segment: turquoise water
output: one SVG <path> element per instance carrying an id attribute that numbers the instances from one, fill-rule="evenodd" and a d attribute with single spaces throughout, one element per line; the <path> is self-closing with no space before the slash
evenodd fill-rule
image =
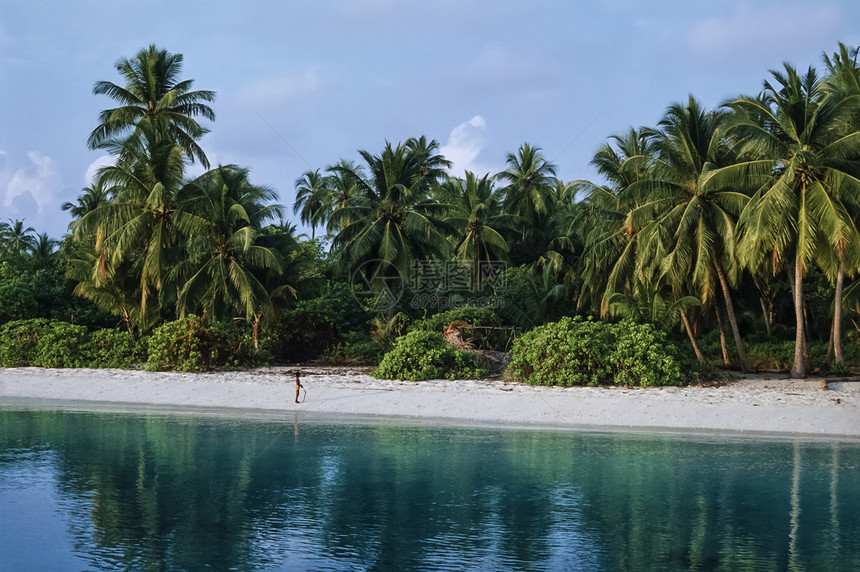
<path id="1" fill-rule="evenodd" d="M 19 410 L 0 408 L 0 570 L 180 570 L 215 569 L 362 570 L 366 569 L 583 570 L 860 570 L 860 443 L 552 431 L 361 424 L 302 418 L 279 420 L 225 419 L 202 416 Z"/>

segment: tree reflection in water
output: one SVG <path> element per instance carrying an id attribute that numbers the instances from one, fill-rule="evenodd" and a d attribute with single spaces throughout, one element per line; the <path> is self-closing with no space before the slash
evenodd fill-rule
<path id="1" fill-rule="evenodd" d="M 3 506 L 3 489 L 25 491 L 29 483 L 3 478 L 31 462 L 58 492 L 57 518 L 67 518 L 75 558 L 92 568 L 173 569 L 225 568 L 246 569 L 285 568 L 388 569 L 442 568 L 539 569 L 680 569 L 807 568 L 852 569 L 860 560 L 860 444 L 848 443 L 522 430 L 332 423 L 298 417 L 276 421 L 217 419 L 209 417 L 0 410 L 0 510 L 9 523 L 15 519 L 15 505 Z M 10 529 L 9 537 L 25 540 L 1 546 L 0 568 L 27 555 L 26 529 Z"/>

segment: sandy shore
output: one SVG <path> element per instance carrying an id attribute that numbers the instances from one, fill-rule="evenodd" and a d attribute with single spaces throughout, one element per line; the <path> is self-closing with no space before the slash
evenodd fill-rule
<path id="1" fill-rule="evenodd" d="M 166 406 L 226 408 L 320 414 L 396 416 L 521 426 L 528 425 L 580 428 L 660 428 L 730 432 L 768 432 L 860 437 L 860 381 L 830 381 L 828 391 L 822 391 L 820 380 L 791 380 L 779 375 L 757 375 L 717 387 L 653 388 L 563 388 L 535 387 L 501 381 L 439 380 L 418 383 L 374 380 L 364 370 L 347 368 L 303 369 L 304 401 L 296 405 L 294 378 L 288 373 L 293 368 L 270 368 L 251 371 L 204 374 L 161 373 L 119 370 L 86 370 L 21 368 L 0 370 L 0 405 L 20 402 L 20 398 Z"/>

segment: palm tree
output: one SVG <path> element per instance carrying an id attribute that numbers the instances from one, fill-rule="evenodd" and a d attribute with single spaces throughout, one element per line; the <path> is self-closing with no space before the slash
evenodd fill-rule
<path id="1" fill-rule="evenodd" d="M 36 231 L 31 227 L 24 228 L 22 220 L 15 220 L 9 219 L 9 224 L 0 222 L 0 244 L 3 250 L 10 254 L 18 256 L 34 251 L 37 246 L 37 240 L 33 234 Z"/>
<path id="2" fill-rule="evenodd" d="M 474 274 L 475 284 L 479 286 L 480 276 L 480 267 L 494 261 L 507 261 L 508 245 L 500 231 L 512 226 L 514 216 L 502 214 L 499 194 L 494 190 L 492 179 L 489 174 L 479 179 L 474 173 L 467 171 L 464 179 L 452 178 L 444 183 L 439 193 L 449 201 L 452 208 L 451 213 L 445 220 L 456 228 L 454 252 L 457 259 L 472 264 Z"/>
<path id="3" fill-rule="evenodd" d="M 301 223 L 311 225 L 312 231 L 312 239 L 315 239 L 315 229 L 317 225 L 325 225 L 328 216 L 331 192 L 328 179 L 317 170 L 313 171 L 307 170 L 295 181 L 296 197 L 293 208 L 294 214 L 300 214 Z"/>
<path id="4" fill-rule="evenodd" d="M 786 62 L 783 72 L 772 71 L 773 83 L 765 81 L 763 94 L 759 98 L 740 97 L 726 103 L 732 111 L 729 133 L 739 142 L 739 152 L 745 159 L 735 165 L 726 167 L 713 174 L 714 182 L 738 189 L 751 183 L 757 189 L 738 220 L 739 255 L 743 263 L 753 266 L 762 264 L 766 255 L 777 261 L 789 260 L 791 265 L 796 328 L 794 361 L 791 370 L 792 377 L 806 377 L 803 301 L 803 276 L 818 247 L 822 245 L 839 245 L 849 237 L 852 224 L 840 196 L 854 203 L 860 194 L 860 183 L 849 160 L 860 155 L 860 133 L 843 134 L 839 129 L 857 107 L 859 96 L 830 97 L 824 89 L 815 70 L 811 67 L 803 77 Z"/>
<path id="5" fill-rule="evenodd" d="M 503 190 L 506 196 L 504 205 L 506 210 L 521 217 L 528 223 L 534 221 L 539 214 L 547 211 L 548 196 L 556 184 L 556 167 L 542 156 L 540 148 L 523 143 L 519 148 L 516 154 L 508 154 L 506 161 L 508 168 L 496 175 L 499 180 L 507 181 L 508 185 Z"/>
<path id="6" fill-rule="evenodd" d="M 417 162 L 420 173 L 422 175 L 425 186 L 424 190 L 427 191 L 436 183 L 440 183 L 447 179 L 448 175 L 446 170 L 452 167 L 453 163 L 438 153 L 440 145 L 436 140 L 427 141 L 426 136 L 423 135 L 417 138 L 410 138 L 403 145 L 412 157 L 413 156 Z"/>
<path id="7" fill-rule="evenodd" d="M 648 199 L 629 213 L 625 225 L 640 229 L 640 257 L 659 265 L 675 289 L 689 285 L 697 289 L 699 299 L 706 304 L 712 301 L 719 284 L 735 341 L 742 370 L 747 371 L 750 367 L 741 338 L 731 296 L 731 285 L 737 282 L 738 268 L 735 252 L 735 219 L 748 201 L 748 195 L 710 184 L 712 171 L 733 163 L 734 158 L 724 141 L 723 124 L 724 112 L 706 112 L 691 95 L 686 105 L 676 104 L 669 107 L 654 140 L 657 158 L 651 177 L 632 184 L 630 191 Z"/>
<path id="8" fill-rule="evenodd" d="M 112 191 L 102 182 L 97 180 L 92 186 L 83 188 L 75 203 L 70 202 L 66 202 L 61 205 L 61 210 L 65 211 L 69 211 L 74 220 L 69 224 L 72 230 L 77 221 L 89 213 L 107 204 L 112 199 Z"/>
<path id="9" fill-rule="evenodd" d="M 609 312 L 608 298 L 613 292 L 634 295 L 634 273 L 637 257 L 637 229 L 624 224 L 627 214 L 641 204 L 641 199 L 629 190 L 633 184 L 650 177 L 653 169 L 655 150 L 653 141 L 655 134 L 654 129 L 630 129 L 627 133 L 610 136 L 610 141 L 599 148 L 591 163 L 606 181 L 603 186 L 587 181 L 576 181 L 570 184 L 573 190 L 585 196 L 576 212 L 573 229 L 583 244 L 581 271 L 582 286 L 579 294 L 578 307 L 590 306 L 606 317 Z"/>
<path id="10" fill-rule="evenodd" d="M 112 188 L 113 199 L 83 216 L 75 226 L 74 237 L 79 243 L 87 237 L 96 237 L 94 248 L 104 260 L 101 266 L 105 281 L 109 278 L 108 270 L 118 268 L 125 262 L 131 262 L 138 274 L 140 299 L 137 315 L 144 321 L 149 320 L 149 301 L 154 294 L 160 297 L 167 292 L 168 278 L 177 254 L 176 247 L 182 239 L 182 219 L 188 216 L 177 212 L 178 206 L 177 194 L 182 184 L 184 165 L 182 149 L 175 145 L 156 145 L 149 148 L 129 149 L 126 160 L 121 160 L 117 165 L 105 167 L 99 171 L 99 179 Z"/>
<path id="11" fill-rule="evenodd" d="M 248 181 L 248 170 L 229 165 L 216 168 L 202 175 L 183 188 L 181 206 L 184 224 L 188 230 L 187 260 L 177 266 L 177 274 L 190 276 L 181 287 L 177 304 L 181 312 L 202 310 L 204 319 L 212 320 L 240 315 L 253 323 L 255 345 L 257 341 L 261 321 L 271 316 L 273 309 L 262 275 L 269 272 L 280 273 L 281 265 L 275 252 L 257 243 L 257 238 L 266 221 L 279 218 L 283 208 L 274 202 L 277 196 L 272 189 L 253 185 Z"/>
<path id="12" fill-rule="evenodd" d="M 113 268 L 104 254 L 95 250 L 92 245 L 77 241 L 71 250 L 66 265 L 66 276 L 75 282 L 74 294 L 91 301 L 101 310 L 120 317 L 122 323 L 129 333 L 133 334 L 135 325 L 143 323 L 139 314 L 140 285 L 135 273 L 130 268 L 131 264 L 127 262 L 123 263 L 120 268 Z"/>
<path id="13" fill-rule="evenodd" d="M 650 323 L 663 330 L 668 330 L 676 325 L 688 309 L 701 305 L 700 300 L 693 296 L 684 296 L 676 298 L 664 282 L 663 277 L 652 276 L 635 277 L 634 296 L 629 296 L 619 293 L 612 294 L 609 299 L 610 314 L 616 317 L 629 317 L 640 323 Z M 688 334 L 696 351 L 697 357 L 702 356 L 691 333 L 688 328 Z M 703 355 L 699 361 L 704 361 Z"/>
<path id="14" fill-rule="evenodd" d="M 849 236 L 818 257 L 824 264 L 819 263 L 834 283 L 834 307 L 832 329 L 832 336 L 835 364 L 844 363 L 842 348 L 842 330 L 843 290 L 846 274 L 851 277 L 860 270 L 860 233 L 857 228 L 860 223 L 860 202 L 857 198 L 840 192 L 838 196 L 851 215 L 848 220 L 852 224 L 849 229 Z M 860 95 L 860 68 L 857 48 L 849 48 L 840 42 L 837 52 L 830 57 L 825 53 L 823 57 L 829 73 L 825 83 L 825 89 L 832 98 L 854 97 Z M 843 128 L 846 134 L 860 132 L 860 107 L 850 114 Z M 860 176 L 857 161 L 858 157 L 849 157 L 853 165 L 847 162 L 845 166 L 850 168 L 855 176 Z"/>
<path id="15" fill-rule="evenodd" d="M 335 210 L 332 216 L 332 227 L 340 229 L 333 242 L 333 249 L 342 251 L 342 263 L 351 270 L 368 261 L 375 261 L 374 270 L 381 265 L 392 265 L 405 277 L 414 260 L 433 257 L 445 258 L 448 248 L 445 236 L 451 228 L 442 219 L 447 207 L 428 199 L 427 193 L 433 181 L 427 179 L 435 174 L 429 166 L 436 161 L 422 153 L 414 153 L 404 145 L 393 146 L 387 142 L 383 152 L 377 156 L 365 151 L 359 151 L 366 164 L 368 176 L 364 177 L 357 171 L 346 166 L 333 166 L 334 171 L 354 181 L 356 185 L 355 194 L 344 206 Z"/>
<path id="16" fill-rule="evenodd" d="M 53 255 L 58 244 L 58 241 L 50 238 L 46 233 L 41 233 L 36 235 L 35 244 L 32 250 L 32 254 L 37 260 L 46 261 Z"/>
<path id="17" fill-rule="evenodd" d="M 151 136 L 156 132 L 162 141 L 181 148 L 183 154 L 191 161 L 198 160 L 207 169 L 210 163 L 196 141 L 209 131 L 196 121 L 195 117 L 202 117 L 211 121 L 215 119 L 214 111 L 207 104 L 215 99 L 214 92 L 206 90 L 192 90 L 193 80 L 180 80 L 183 60 L 182 54 L 172 54 L 151 44 L 131 59 L 123 58 L 116 63 L 116 68 L 126 83 L 121 86 L 109 81 L 97 81 L 92 89 L 95 95 L 106 95 L 118 103 L 119 107 L 102 111 L 99 117 L 100 123 L 89 136 L 88 144 L 91 149 L 105 149 L 114 154 L 124 154 L 128 149 L 154 145 Z"/>

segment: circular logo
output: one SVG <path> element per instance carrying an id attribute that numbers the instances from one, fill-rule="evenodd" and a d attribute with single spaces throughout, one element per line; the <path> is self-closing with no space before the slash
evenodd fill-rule
<path id="1" fill-rule="evenodd" d="M 402 297 L 405 287 L 402 275 L 397 267 L 389 261 L 374 259 L 363 263 L 355 269 L 351 276 L 350 283 L 352 287 L 353 295 L 357 302 L 366 310 L 372 312 L 385 312 L 394 308 Z"/>

